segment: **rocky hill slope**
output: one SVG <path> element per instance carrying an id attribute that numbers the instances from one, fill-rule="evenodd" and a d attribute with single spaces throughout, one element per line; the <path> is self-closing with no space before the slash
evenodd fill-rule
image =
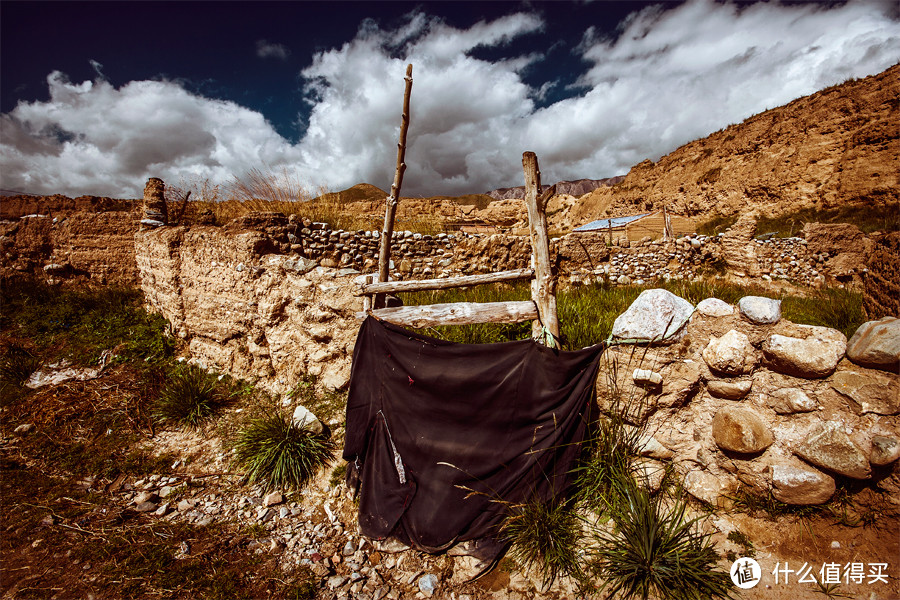
<path id="1" fill-rule="evenodd" d="M 716 215 L 732 215 L 750 208 L 770 216 L 810 207 L 824 209 L 850 203 L 882 205 L 900 199 L 900 87 L 900 63 L 879 74 L 834 86 L 755 116 L 683 146 L 654 163 L 648 159 L 632 168 L 620 184 L 595 190 L 551 217 L 554 228 L 564 230 L 599 218 L 629 214 L 665 207 L 672 211 L 696 217 L 699 222 Z"/>

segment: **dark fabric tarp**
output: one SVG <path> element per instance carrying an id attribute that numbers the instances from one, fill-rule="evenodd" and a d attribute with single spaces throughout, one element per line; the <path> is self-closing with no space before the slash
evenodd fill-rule
<path id="1" fill-rule="evenodd" d="M 348 461 L 347 483 L 359 493 L 359 521 L 362 534 L 372 538 L 395 537 L 424 551 L 439 552 L 460 541 L 478 540 L 482 551 L 474 553 L 485 560 L 505 549 L 497 535 L 507 506 L 531 499 L 554 500 L 569 487 L 571 468 L 584 440 L 602 346 L 571 352 L 558 352 L 530 340 L 493 344 L 461 344 L 434 339 L 370 317 L 361 325 L 354 352 L 347 411 L 344 459 Z"/>

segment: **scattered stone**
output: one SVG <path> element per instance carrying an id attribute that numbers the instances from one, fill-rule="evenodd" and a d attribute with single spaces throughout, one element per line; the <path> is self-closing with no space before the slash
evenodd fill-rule
<path id="1" fill-rule="evenodd" d="M 739 300 L 738 305 L 741 314 L 752 322 L 758 324 L 776 324 L 781 318 L 781 312 L 780 307 L 781 301 L 763 297 L 753 296 L 745 296 Z"/>
<path id="2" fill-rule="evenodd" d="M 868 479 L 871 475 L 871 470 L 868 459 L 861 449 L 852 442 L 848 435 L 844 432 L 840 423 L 833 421 L 828 421 L 814 426 L 807 437 L 800 442 L 795 449 L 796 454 L 815 465 L 854 479 Z"/>
<path id="3" fill-rule="evenodd" d="M 134 505 L 140 504 L 148 502 L 155 502 L 159 500 L 159 496 L 151 491 L 145 491 L 137 494 L 133 500 Z"/>
<path id="4" fill-rule="evenodd" d="M 650 370 L 642 369 L 636 369 L 633 373 L 632 379 L 636 384 L 657 386 L 662 384 L 662 376 L 658 373 Z"/>
<path id="5" fill-rule="evenodd" d="M 275 515 L 275 511 L 270 508 L 260 508 L 257 514 L 257 521 L 262 522 L 266 522 L 272 519 Z"/>
<path id="6" fill-rule="evenodd" d="M 164 516 L 171 511 L 171 507 L 169 503 L 165 503 L 160 505 L 154 513 L 157 516 Z"/>
<path id="7" fill-rule="evenodd" d="M 34 429 L 34 424 L 29 423 L 27 424 L 22 424 L 18 426 L 14 429 L 14 434 L 23 434 L 28 433 Z"/>
<path id="8" fill-rule="evenodd" d="M 725 497 L 735 491 L 736 487 L 736 483 L 732 478 L 725 476 L 717 476 L 706 471 L 698 470 L 693 470 L 686 475 L 684 481 L 684 487 L 686 491 L 696 498 L 715 507 L 720 506 L 725 503 Z"/>
<path id="9" fill-rule="evenodd" d="M 733 306 L 723 301 L 716 298 L 707 298 L 700 302 L 696 307 L 697 312 L 703 315 L 713 317 L 718 317 L 727 316 L 733 314 L 734 310 Z"/>
<path id="10" fill-rule="evenodd" d="M 439 580 L 435 574 L 427 574 L 418 579 L 418 584 L 419 590 L 428 597 L 432 597 L 439 584 Z"/>
<path id="11" fill-rule="evenodd" d="M 279 510 L 279 519 L 283 519 L 289 516 L 291 513 L 290 509 L 286 507 L 281 507 Z"/>
<path id="12" fill-rule="evenodd" d="M 459 585 L 471 581 L 483 572 L 490 564 L 473 556 L 458 556 L 454 559 L 453 568 L 453 573 L 450 581 L 451 585 Z"/>
<path id="13" fill-rule="evenodd" d="M 136 504 L 135 509 L 138 512 L 144 513 L 149 512 L 153 512 L 157 510 L 157 505 L 155 502 L 145 501 Z"/>
<path id="14" fill-rule="evenodd" d="M 848 358 L 855 363 L 866 367 L 886 370 L 896 373 L 900 367 L 900 319 L 891 316 L 887 316 L 879 320 L 867 322 L 860 326 L 848 342 L 847 351 Z"/>
<path id="15" fill-rule="evenodd" d="M 815 411 L 817 407 L 817 403 L 812 399 L 802 390 L 798 388 L 782 388 L 774 390 L 768 400 L 769 405 L 776 413 L 783 414 L 788 414 Z"/>
<path id="16" fill-rule="evenodd" d="M 800 325 L 799 327 L 810 332 L 806 338 L 791 337 L 774 334 L 768 337 L 763 345 L 763 352 L 768 364 L 773 370 L 794 376 L 808 378 L 823 378 L 833 373 L 838 363 L 846 352 L 846 337 L 838 331 L 825 327 Z"/>
<path id="17" fill-rule="evenodd" d="M 353 540 L 351 539 L 346 542 L 346 543 L 343 549 L 343 556 L 349 556 L 353 555 L 356 551 L 357 547 Z"/>
<path id="18" fill-rule="evenodd" d="M 265 496 L 263 500 L 263 506 L 268 507 L 276 505 L 281 504 L 284 500 L 282 493 L 278 491 L 274 491 Z"/>
<path id="19" fill-rule="evenodd" d="M 176 488 L 172 486 L 166 485 L 161 488 L 159 492 L 159 498 L 165 498 L 172 494 L 175 489 Z"/>
<path id="20" fill-rule="evenodd" d="M 746 454 L 760 452 L 769 446 L 774 442 L 774 437 L 770 429 L 756 413 L 748 409 L 728 406 L 720 409 L 713 418 L 712 425 L 712 432 L 714 440 L 719 447 L 731 451 Z"/>
<path id="21" fill-rule="evenodd" d="M 378 551 L 391 554 L 402 552 L 409 549 L 409 546 L 401 542 L 395 538 L 390 538 L 378 543 Z"/>
<path id="22" fill-rule="evenodd" d="M 833 478 L 799 462 L 772 465 L 772 495 L 781 502 L 794 505 L 811 505 L 822 504 L 828 501 L 835 492 L 836 486 Z"/>
<path id="23" fill-rule="evenodd" d="M 663 460 L 669 459 L 674 456 L 674 452 L 662 444 L 654 437 L 645 433 L 640 433 L 636 443 L 638 452 L 643 456 Z M 633 431 L 634 427 L 626 425 L 629 431 Z"/>
<path id="24" fill-rule="evenodd" d="M 78 369 L 73 367 L 69 367 L 67 362 L 63 362 L 51 364 L 37 371 L 33 372 L 23 385 L 31 389 L 36 389 L 47 386 L 53 385 L 57 385 L 70 380 L 85 381 L 97 378 L 100 374 L 100 369 L 92 369 L 86 368 Z"/>
<path id="25" fill-rule="evenodd" d="M 703 358 L 711 370 L 715 372 L 730 375 L 741 375 L 751 373 L 759 361 L 755 350 L 751 344 L 747 335 L 732 329 L 720 338 L 712 336 L 708 344 L 702 353 Z"/>
<path id="26" fill-rule="evenodd" d="M 345 576 L 339 575 L 335 575 L 328 578 L 327 582 L 327 586 L 332 590 L 342 587 L 349 579 Z"/>
<path id="27" fill-rule="evenodd" d="M 322 433 L 324 428 L 321 422 L 305 407 L 299 404 L 295 409 L 292 418 L 294 425 L 300 428 L 305 428 L 317 435 Z"/>
<path id="28" fill-rule="evenodd" d="M 636 459 L 634 464 L 639 480 L 649 492 L 654 493 L 659 490 L 666 473 L 665 465 L 659 461 L 646 458 Z"/>
<path id="29" fill-rule="evenodd" d="M 876 372 L 865 373 L 851 370 L 844 371 L 842 370 L 834 375 L 831 379 L 831 385 L 833 389 L 850 400 L 857 407 L 860 414 L 872 413 L 882 415 L 893 415 L 900 414 L 900 385 L 897 381 L 893 381 L 886 375 Z"/>
<path id="30" fill-rule="evenodd" d="M 883 466 L 891 463 L 900 458 L 900 440 L 892 437 L 878 435 L 874 435 L 871 441 L 872 445 L 869 460 L 872 465 Z"/>
<path id="31" fill-rule="evenodd" d="M 707 389 L 713 396 L 726 399 L 735 400 L 739 400 L 745 397 L 751 389 L 753 382 L 749 379 L 744 380 L 712 380 L 707 383 Z"/>
<path id="32" fill-rule="evenodd" d="M 693 306 L 687 301 L 663 289 L 652 289 L 643 291 L 626 311 L 616 318 L 612 331 L 612 336 L 621 339 L 633 339 L 650 342 L 671 343 L 679 338 L 679 331 L 683 336 L 683 327 L 693 313 Z"/>
<path id="33" fill-rule="evenodd" d="M 178 502 L 176 509 L 180 512 L 185 512 L 189 511 L 195 507 L 195 501 L 187 499 L 183 499 Z"/>

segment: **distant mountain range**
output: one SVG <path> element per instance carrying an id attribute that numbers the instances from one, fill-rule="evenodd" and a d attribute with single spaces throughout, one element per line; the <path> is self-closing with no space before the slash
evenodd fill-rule
<path id="1" fill-rule="evenodd" d="M 582 179 L 571 181 L 561 181 L 556 184 L 556 194 L 565 194 L 577 197 L 581 196 L 601 187 L 614 185 L 625 179 L 625 175 L 620 175 L 609 178 L 599 179 Z M 497 200 L 503 200 L 520 198 L 524 198 L 525 193 L 524 186 L 497 189 L 484 193 Z M 551 187 L 551 185 L 544 185 L 541 187 L 545 190 Z"/>

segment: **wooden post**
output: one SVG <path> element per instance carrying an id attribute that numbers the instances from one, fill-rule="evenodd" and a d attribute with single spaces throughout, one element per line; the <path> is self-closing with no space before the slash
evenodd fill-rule
<path id="1" fill-rule="evenodd" d="M 546 212 L 546 204 L 549 199 L 549 194 L 542 194 L 540 174 L 536 155 L 532 152 L 524 152 L 523 157 L 523 166 L 525 181 L 525 196 L 529 217 L 529 224 L 532 246 L 532 259 L 535 276 L 531 284 L 532 298 L 537 306 L 539 319 L 533 322 L 532 331 L 535 338 L 542 340 L 545 345 L 554 347 L 559 336 L 559 329 L 556 300 L 556 278 L 551 269 Z"/>
<path id="2" fill-rule="evenodd" d="M 391 187 L 391 193 L 386 202 L 386 210 L 380 245 L 378 272 L 378 281 L 382 282 L 387 281 L 389 276 L 390 252 L 393 230 L 394 220 L 404 173 L 406 169 L 405 158 L 406 142 L 410 116 L 410 111 L 409 107 L 412 83 L 412 64 L 408 64 L 405 79 L 406 83 L 403 104 L 403 111 L 401 117 L 401 127 L 398 145 L 397 160 L 394 180 Z M 375 308 L 380 308 L 384 306 L 384 296 L 380 294 L 375 296 L 374 303 Z"/>

